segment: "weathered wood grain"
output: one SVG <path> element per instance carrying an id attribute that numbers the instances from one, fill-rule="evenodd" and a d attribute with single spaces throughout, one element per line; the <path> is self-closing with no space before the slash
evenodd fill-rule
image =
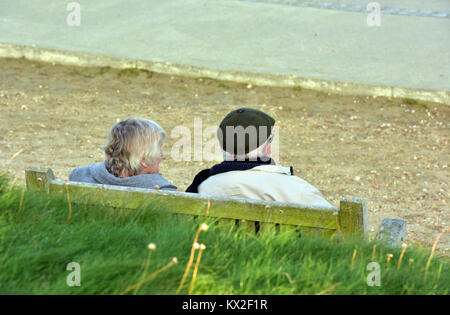
<path id="1" fill-rule="evenodd" d="M 28 189 L 53 194 L 66 194 L 66 184 L 69 190 L 72 203 L 95 204 L 112 208 L 127 209 L 134 209 L 148 206 L 155 210 L 165 210 L 173 213 L 213 218 L 234 222 L 238 220 L 240 228 L 252 233 L 269 230 L 282 230 L 292 228 L 304 234 L 331 235 L 337 233 L 338 225 L 344 234 L 364 233 L 367 227 L 367 210 L 364 199 L 347 197 L 342 199 L 340 209 L 335 207 L 321 207 L 299 204 L 226 197 L 211 196 L 169 191 L 105 185 L 75 182 L 66 182 L 54 179 L 53 172 L 47 168 L 28 168 L 26 172 L 27 184 Z"/>

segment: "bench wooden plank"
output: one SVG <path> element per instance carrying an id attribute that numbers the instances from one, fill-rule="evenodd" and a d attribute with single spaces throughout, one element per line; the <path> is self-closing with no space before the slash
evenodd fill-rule
<path id="1" fill-rule="evenodd" d="M 209 199 L 210 203 L 209 217 L 234 219 L 294 225 L 319 227 L 329 229 L 336 229 L 336 221 L 333 213 L 339 210 L 335 208 L 317 208 L 293 204 L 272 202 L 270 208 L 266 208 L 267 202 L 254 201 L 229 198 L 210 197 L 186 193 L 134 188 L 133 189 L 116 186 L 99 185 L 75 182 L 71 182 L 69 186 L 70 195 L 73 202 L 86 203 L 93 203 L 111 207 L 135 209 L 142 206 L 151 206 L 157 210 L 163 204 L 163 208 L 173 212 L 194 215 L 205 215 Z M 49 185 L 49 194 L 66 193 L 65 181 L 52 180 Z"/>
<path id="2" fill-rule="evenodd" d="M 27 188 L 29 189 L 52 194 L 66 194 L 66 188 L 68 188 L 73 203 L 97 204 L 108 207 L 134 209 L 144 206 L 149 206 L 154 210 L 163 209 L 174 213 L 206 217 L 217 218 L 221 220 L 244 220 L 250 224 L 252 231 L 257 226 L 265 228 L 276 228 L 286 226 L 303 227 L 303 232 L 312 231 L 317 234 L 318 229 L 325 235 L 334 235 L 339 227 L 343 234 L 365 233 L 367 227 L 367 208 L 364 199 L 347 197 L 341 200 L 340 208 L 334 207 L 321 207 L 299 204 L 238 198 L 210 196 L 180 192 L 166 191 L 127 187 L 63 181 L 54 179 L 53 172 L 48 168 L 29 168 L 26 170 Z"/>
<path id="3" fill-rule="evenodd" d="M 43 192 L 49 192 L 49 184 L 51 180 L 55 179 L 54 175 L 51 169 L 49 168 L 30 167 L 26 171 L 25 177 L 27 189 Z"/>
<path id="4" fill-rule="evenodd" d="M 368 225 L 368 213 L 366 201 L 364 199 L 356 197 L 343 197 L 340 202 L 339 225 L 341 230 L 344 235 L 350 235 L 354 234 L 363 235 L 367 233 Z"/>

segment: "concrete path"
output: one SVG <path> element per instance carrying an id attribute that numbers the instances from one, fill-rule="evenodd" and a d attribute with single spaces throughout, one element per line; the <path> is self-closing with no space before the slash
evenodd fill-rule
<path id="1" fill-rule="evenodd" d="M 277 83 L 290 85 L 302 83 L 306 87 L 354 93 L 363 92 L 363 86 L 372 86 L 368 94 L 383 95 L 393 88 L 403 88 L 395 96 L 408 96 L 450 103 L 450 2 L 446 0 L 423 1 L 411 0 L 408 7 L 400 6 L 404 1 L 380 1 L 381 13 L 379 26 L 368 26 L 365 1 L 350 0 L 344 1 L 249 0 L 114 0 L 80 0 L 80 26 L 69 26 L 67 20 L 72 11 L 67 10 L 68 1 L 52 0 L 1 0 L 0 5 L 0 43 L 106 55 L 152 62 L 165 62 L 214 70 L 223 74 L 223 79 L 233 79 L 232 73 L 247 73 L 238 80 L 252 82 L 251 73 L 259 73 L 267 77 L 273 74 L 292 79 Z M 17 55 L 18 46 L 0 45 L 0 56 Z M 351 11 L 358 4 L 363 7 Z"/>
<path id="2" fill-rule="evenodd" d="M 340 10 L 355 12 L 363 12 L 367 10 L 367 5 L 371 2 L 379 3 L 382 14 L 388 14 L 406 16 L 416 16 L 433 17 L 450 18 L 450 4 L 448 0 L 394 0 L 382 0 L 378 1 L 372 0 L 367 1 L 361 0 L 230 0 L 232 1 L 255 2 L 282 5 L 319 8 L 323 9 Z"/>

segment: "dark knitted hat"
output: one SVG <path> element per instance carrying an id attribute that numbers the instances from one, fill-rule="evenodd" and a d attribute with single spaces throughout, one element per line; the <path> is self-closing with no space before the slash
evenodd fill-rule
<path id="1" fill-rule="evenodd" d="M 219 127 L 218 132 L 218 136 L 219 142 L 223 150 L 229 153 L 237 155 L 246 154 L 254 150 L 263 144 L 268 138 L 271 135 L 272 129 L 275 123 L 275 119 L 261 111 L 250 108 L 241 108 L 231 112 L 224 118 Z"/>

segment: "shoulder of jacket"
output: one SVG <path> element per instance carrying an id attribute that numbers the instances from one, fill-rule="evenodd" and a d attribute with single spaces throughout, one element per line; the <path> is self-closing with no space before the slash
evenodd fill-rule
<path id="1" fill-rule="evenodd" d="M 74 179 L 75 178 L 79 176 L 81 176 L 88 170 L 88 166 L 80 166 L 75 168 L 70 172 L 69 177 L 69 181 Z"/>
<path id="2" fill-rule="evenodd" d="M 278 165 L 260 165 L 246 171 L 259 171 L 271 173 L 276 173 L 286 175 L 291 175 L 291 168 Z"/>

